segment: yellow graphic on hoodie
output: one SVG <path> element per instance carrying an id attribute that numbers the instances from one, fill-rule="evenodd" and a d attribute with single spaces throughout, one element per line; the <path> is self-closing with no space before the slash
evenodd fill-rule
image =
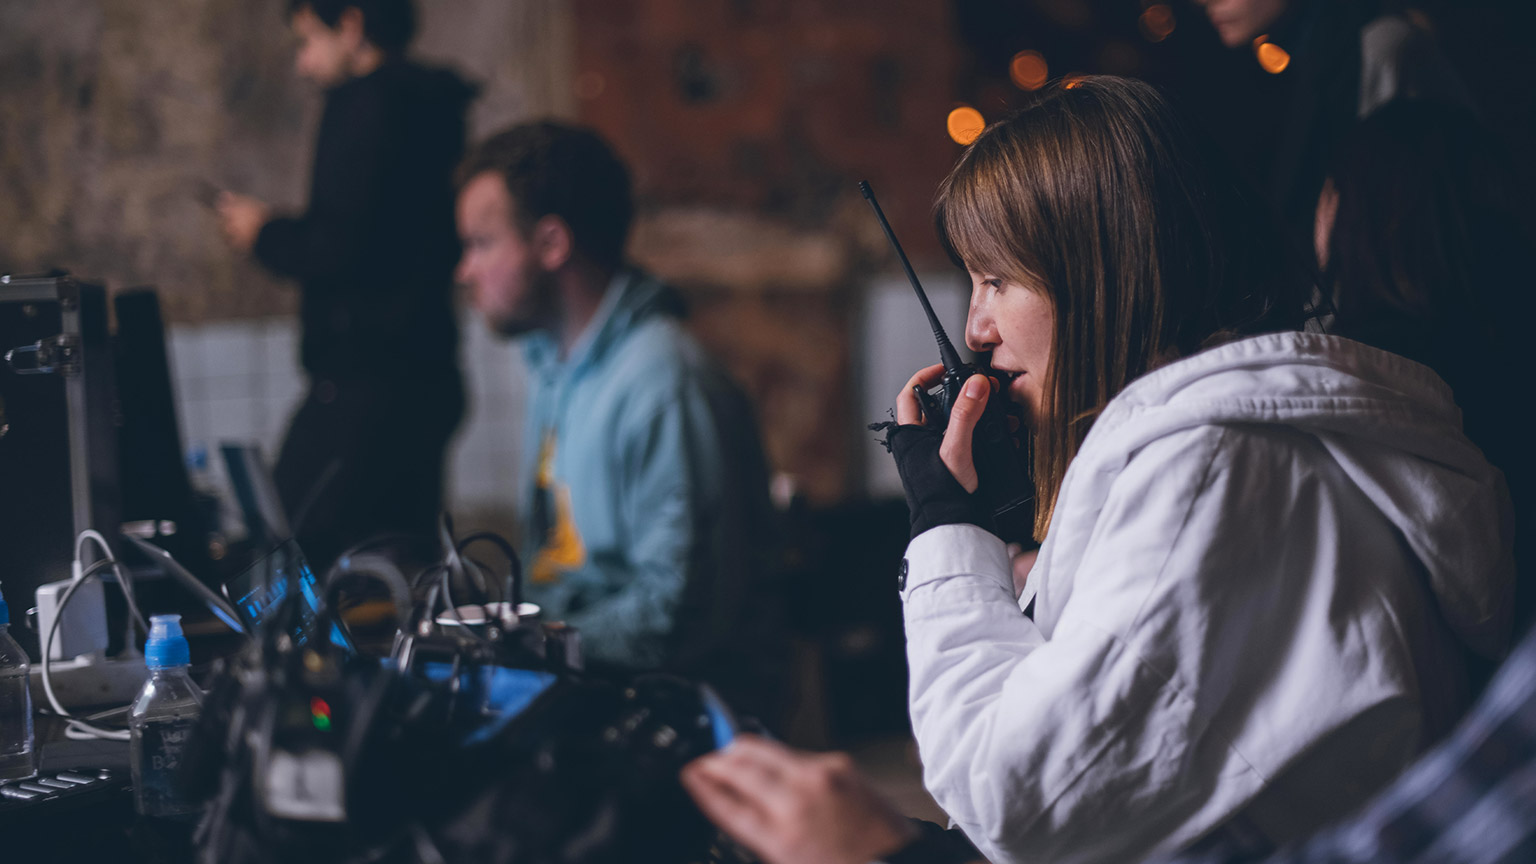
<path id="1" fill-rule="evenodd" d="M 560 573 L 581 567 L 586 561 L 586 549 L 574 521 L 569 488 L 554 478 L 553 469 L 556 444 L 552 430 L 546 436 L 541 446 L 536 481 L 535 497 L 543 506 L 536 504 L 533 516 L 536 526 L 545 527 L 545 535 L 532 563 L 530 578 L 534 584 L 551 584 L 559 581 Z"/>

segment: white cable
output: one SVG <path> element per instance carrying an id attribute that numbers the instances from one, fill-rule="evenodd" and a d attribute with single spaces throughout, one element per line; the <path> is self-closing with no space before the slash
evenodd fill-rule
<path id="1" fill-rule="evenodd" d="M 43 640 L 41 664 L 43 688 L 51 708 L 62 718 L 67 720 L 66 737 L 75 740 L 103 739 L 108 740 L 130 740 L 130 731 L 104 729 L 73 717 L 60 703 L 52 687 L 50 667 L 52 644 L 67 604 L 85 579 L 97 575 L 94 570 L 79 569 L 79 562 L 77 558 L 75 573 L 60 600 L 56 614 Z M 92 565 L 104 567 L 114 563 L 110 557 Z M 95 536 L 105 549 L 105 543 L 95 531 L 87 531 Z M 77 540 L 77 552 L 81 546 Z"/>
<path id="2" fill-rule="evenodd" d="M 92 529 L 85 529 L 76 538 L 70 583 L 61 597 L 57 611 L 43 642 L 41 664 L 43 688 L 51 709 L 67 721 L 65 735 L 72 740 L 130 740 L 131 731 L 104 729 L 74 717 L 64 708 L 53 690 L 51 678 L 51 651 L 54 638 L 68 603 L 84 580 L 104 569 L 109 566 L 117 571 L 119 565 L 108 543 L 100 533 Z M 118 584 L 134 617 L 141 618 L 129 585 L 119 572 Z M 85 543 L 89 540 L 95 542 L 102 556 L 87 569 L 83 563 Z M 130 652 L 135 648 L 130 638 L 127 648 Z"/>
<path id="3" fill-rule="evenodd" d="M 115 558 L 111 549 L 102 535 L 93 529 L 85 529 L 78 535 L 75 545 L 74 560 L 77 568 L 82 565 L 82 555 L 85 540 L 95 540 L 105 559 L 115 561 Z"/>
<path id="4" fill-rule="evenodd" d="M 103 559 L 112 563 L 112 568 L 118 579 L 119 589 L 123 594 L 130 615 L 125 638 L 124 653 L 130 656 L 138 656 L 134 621 L 147 634 L 149 630 L 149 625 L 138 608 L 130 576 L 117 559 L 102 535 L 93 529 L 85 529 L 77 536 L 72 570 L 74 574 L 80 574 L 84 566 L 82 556 L 85 540 L 94 540 L 103 555 Z"/>

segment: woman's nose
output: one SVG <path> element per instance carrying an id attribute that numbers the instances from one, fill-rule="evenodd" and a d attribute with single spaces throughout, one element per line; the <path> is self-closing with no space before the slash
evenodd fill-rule
<path id="1" fill-rule="evenodd" d="M 967 318 L 965 332 L 965 343 L 971 351 L 980 353 L 992 350 L 997 345 L 999 340 L 995 326 L 988 311 L 980 304 L 972 303 Z"/>

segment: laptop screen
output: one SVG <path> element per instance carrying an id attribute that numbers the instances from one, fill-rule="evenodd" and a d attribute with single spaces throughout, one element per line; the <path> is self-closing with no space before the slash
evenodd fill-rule
<path id="1" fill-rule="evenodd" d="M 295 542 L 290 540 L 281 544 L 226 584 L 225 588 L 237 613 L 248 632 L 255 633 L 261 623 L 277 610 L 289 589 L 290 580 L 294 580 L 300 596 L 301 618 L 291 634 L 299 646 L 305 644 L 314 628 L 315 619 L 321 604 L 317 579 Z M 339 624 L 332 623 L 328 639 L 349 654 L 355 653 L 355 647 Z"/>

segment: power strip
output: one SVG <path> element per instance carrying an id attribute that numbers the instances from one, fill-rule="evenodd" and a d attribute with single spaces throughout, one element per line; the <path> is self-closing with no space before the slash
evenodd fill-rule
<path id="1" fill-rule="evenodd" d="M 54 692 L 62 706 L 67 709 L 90 706 L 131 704 L 149 676 L 142 657 L 106 658 L 99 654 L 88 654 L 68 661 L 53 661 L 49 663 L 50 678 Z M 30 687 L 35 705 L 48 705 L 47 699 L 43 689 L 41 664 L 34 664 L 30 670 Z"/>

